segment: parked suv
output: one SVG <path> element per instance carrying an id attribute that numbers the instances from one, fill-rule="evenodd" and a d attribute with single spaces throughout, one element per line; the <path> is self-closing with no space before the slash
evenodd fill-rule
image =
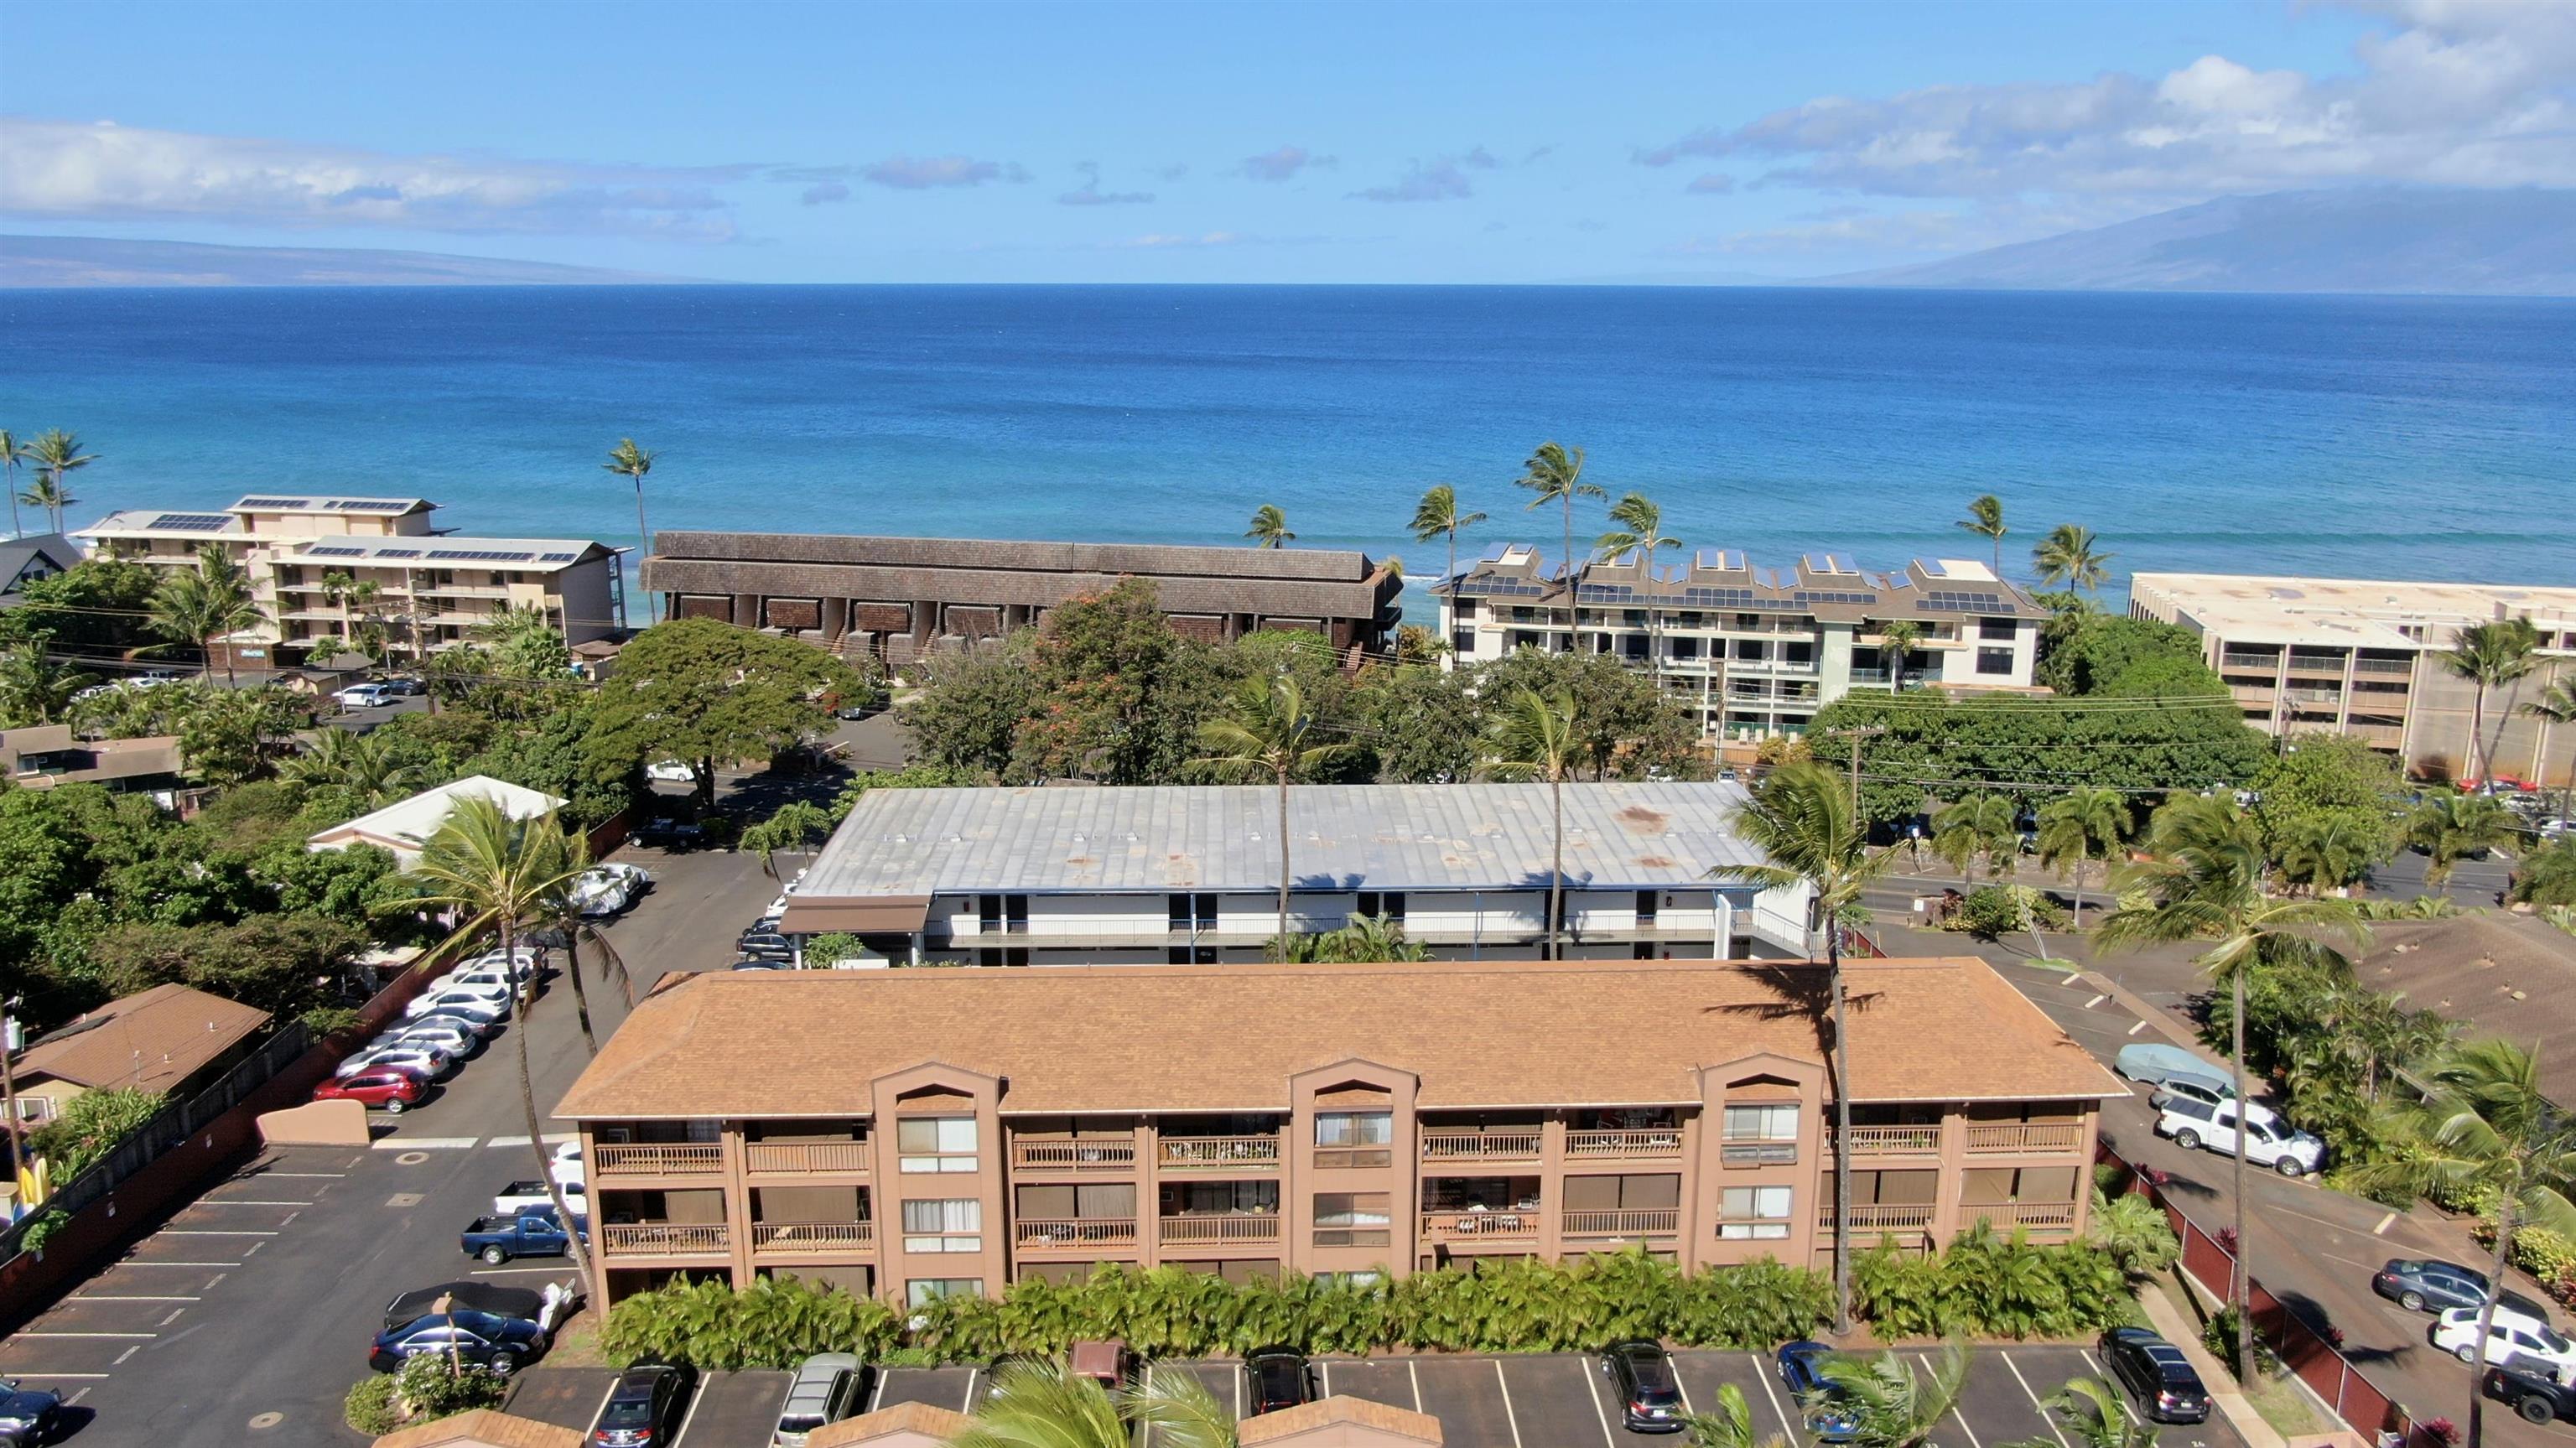
<path id="1" fill-rule="evenodd" d="M 771 1442 L 771 1448 L 804 1448 L 808 1435 L 815 1430 L 848 1417 L 866 1400 L 867 1375 L 859 1357 L 845 1353 L 825 1353 L 808 1357 L 798 1369 L 788 1389 Z"/>
<path id="2" fill-rule="evenodd" d="M 1687 1413 L 1672 1360 L 1662 1346 L 1650 1341 L 1634 1340 L 1614 1344 L 1602 1353 L 1601 1366 L 1619 1396 L 1624 1425 L 1629 1431 L 1655 1433 L 1684 1431 Z"/>
<path id="3" fill-rule="evenodd" d="M 696 1368 L 683 1364 L 644 1362 L 629 1368 L 618 1377 L 587 1441 L 589 1448 L 664 1448 L 673 1438 L 696 1380 Z"/>
<path id="4" fill-rule="evenodd" d="M 2145 1328 L 2123 1327 L 2106 1331 L 2099 1342 L 2100 1358 L 2138 1400 L 2144 1416 L 2155 1422 L 2195 1424 L 2207 1421 L 2212 1405 L 2205 1387 L 2179 1348 Z"/>
<path id="5" fill-rule="evenodd" d="M 1317 1397 L 1313 1371 L 1304 1353 L 1284 1347 L 1264 1349 L 1247 1354 L 1243 1364 L 1245 1417 L 1256 1416 L 1301 1405 Z"/>
<path id="6" fill-rule="evenodd" d="M 2487 1363 L 2555 1376 L 2565 1376 L 2576 1370 L 2576 1345 L 2555 1331 L 2545 1320 L 2499 1307 L 2492 1316 L 2484 1358 Z M 2461 1307 L 2443 1311 L 2430 1331 L 2431 1345 L 2468 1363 L 2477 1363 L 2477 1324 L 2481 1308 Z"/>
<path id="7" fill-rule="evenodd" d="M 2249 1104 L 2243 1106 L 2247 1159 L 2293 1178 L 2316 1170 L 2323 1160 L 2323 1143 L 2314 1136 L 2294 1130 L 2265 1107 Z M 2168 1136 L 2186 1149 L 2207 1148 L 2225 1155 L 2236 1151 L 2240 1107 L 2234 1101 L 2215 1106 L 2177 1095 L 2164 1104 L 2156 1126 L 2157 1134 Z"/>

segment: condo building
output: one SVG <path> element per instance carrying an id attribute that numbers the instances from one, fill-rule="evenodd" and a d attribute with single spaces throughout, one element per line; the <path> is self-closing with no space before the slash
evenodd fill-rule
<path id="1" fill-rule="evenodd" d="M 1362 654 L 1386 651 L 1399 621 L 1401 580 L 1392 569 L 1357 552 L 997 540 L 663 531 L 642 566 L 644 586 L 662 597 L 666 617 L 706 617 L 804 639 L 900 672 L 923 654 L 1041 623 L 1048 611 L 1073 598 L 1104 591 L 1128 575 L 1151 580 L 1175 630 L 1206 642 L 1227 642 L 1259 629 L 1299 629 L 1321 634 L 1337 649 Z"/>
<path id="2" fill-rule="evenodd" d="M 2206 662 L 2223 677 L 2251 724 L 2276 734 L 2324 730 L 2353 734 L 2415 766 L 2455 775 L 2470 768 L 2475 687 L 2445 668 L 2440 657 L 2470 624 L 2516 617 L 2531 621 L 2541 638 L 2538 665 L 2526 678 L 2488 693 L 2484 743 L 2499 773 L 2550 786 L 2566 784 L 2576 766 L 2576 729 L 2529 716 L 2521 709 L 2557 679 L 2576 677 L 2576 588 L 2201 574 L 2139 573 L 2131 581 L 2131 614 L 2183 626 L 2201 637 Z"/>
<path id="3" fill-rule="evenodd" d="M 1826 971 L 1809 963 L 1483 963 L 703 973 L 670 978 L 641 1002 L 555 1109 L 578 1125 L 599 1252 L 612 1301 L 677 1276 L 804 1276 L 905 1303 L 1084 1273 L 1096 1262 L 1185 1267 L 1238 1279 L 1287 1273 L 1367 1280 L 1462 1261 L 1638 1248 L 1684 1266 L 1830 1259 L 1833 1199 Z M 1855 1241 L 1921 1251 L 1982 1219 L 2047 1243 L 2083 1233 L 2099 1103 L 2125 1088 L 1982 961 L 1943 959 L 1849 963 Z"/>
<path id="4" fill-rule="evenodd" d="M 1498 545 L 1460 573 L 1431 585 L 1452 667 L 1500 659 L 1522 648 L 1609 655 L 1659 678 L 1665 691 L 1694 714 L 1706 735 L 1739 741 L 1802 733 L 1818 710 L 1857 686 L 2030 692 L 2045 608 L 1979 561 L 1913 561 L 1898 573 L 1872 573 L 1839 554 L 1803 556 L 1788 574 L 1754 568 L 1742 552 L 1703 548 L 1683 566 L 1653 565 L 1636 552 L 1574 569 L 1570 617 L 1565 569 L 1548 564 L 1534 546 Z M 1918 640 L 1900 661 L 1885 647 L 1880 625 L 1899 618 L 1918 626 Z"/>
<path id="5" fill-rule="evenodd" d="M 1270 786 L 1073 787 L 875 790 L 863 795 L 790 893 L 779 929 L 795 938 L 846 931 L 887 960 L 1016 965 L 1231 963 L 1262 960 L 1279 927 L 1280 793 Z M 1545 939 L 1555 845 L 1551 791 L 1545 784 L 1468 783 L 1445 785 L 1305 785 L 1287 792 L 1288 927 L 1294 934 L 1336 930 L 1360 918 L 1385 918 L 1440 959 L 1535 959 Z M 1739 872 L 1762 861 L 1729 824 L 1746 795 L 1736 783 L 1617 782 L 1563 785 L 1563 928 L 1568 956 L 1595 959 L 1779 957 L 1805 953 L 1806 887 L 1761 888 Z"/>
<path id="6" fill-rule="evenodd" d="M 458 537 L 431 524 L 436 505 L 421 498 L 245 496 L 221 512 L 119 511 L 76 533 L 96 554 L 160 567 L 194 568 L 203 544 L 218 544 L 243 567 L 266 623 L 217 644 L 241 667 L 286 667 L 333 641 L 347 641 L 369 623 L 382 628 L 393 654 L 418 659 L 468 641 L 473 630 L 510 608 L 536 609 L 574 645 L 621 633 L 626 623 L 620 551 L 592 540 Z"/>

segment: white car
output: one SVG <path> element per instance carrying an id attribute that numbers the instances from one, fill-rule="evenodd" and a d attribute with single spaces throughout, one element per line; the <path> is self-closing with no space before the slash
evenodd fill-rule
<path id="1" fill-rule="evenodd" d="M 434 1080 L 446 1074 L 454 1066 L 454 1057 L 446 1051 L 426 1042 L 412 1043 L 392 1042 L 366 1048 L 342 1061 L 335 1071 L 335 1077 L 344 1079 L 363 1071 L 379 1069 L 399 1071 L 417 1076 L 424 1081 Z"/>
<path id="2" fill-rule="evenodd" d="M 503 967 L 475 965 L 462 968 L 432 981 L 424 990 L 424 994 L 447 994 L 465 990 L 494 988 L 506 993 L 513 987 L 524 982 L 525 976 L 515 977 Z"/>
<path id="3" fill-rule="evenodd" d="M 606 918 L 621 912 L 632 902 L 632 889 L 622 878 L 605 870 L 593 869 L 576 878 L 569 894 L 576 908 L 586 918 Z"/>
<path id="4" fill-rule="evenodd" d="M 434 991 L 426 990 L 407 1007 L 406 1015 L 413 1018 L 444 1012 L 498 1018 L 510 1014 L 512 991 L 506 984 L 469 986 L 461 985 Z"/>
<path id="5" fill-rule="evenodd" d="M 379 1038 L 378 1044 L 424 1044 L 437 1047 L 460 1060 L 477 1049 L 481 1032 L 464 1021 L 440 1017 L 431 1020 L 409 1022 Z"/>
<path id="6" fill-rule="evenodd" d="M 2205 1148 L 2228 1156 L 2236 1152 L 2239 1104 L 2232 1099 L 2215 1102 L 2177 1093 L 2167 1093 L 2158 1108 L 2157 1134 L 2168 1136 L 2187 1150 Z M 2244 1106 L 2246 1159 L 2291 1178 L 2316 1171 L 2323 1161 L 2324 1145 L 2317 1137 L 2293 1128 L 2259 1103 Z"/>
<path id="7" fill-rule="evenodd" d="M 2564 1378 L 2576 1368 L 2576 1346 L 2545 1322 L 2500 1305 L 2495 1309 L 2484 1356 L 2490 1366 L 2512 1366 L 2529 1372 L 2535 1364 L 2543 1374 Z M 2472 1365 L 2476 1360 L 2478 1308 L 2462 1307 L 2443 1311 L 2430 1329 L 2430 1341 L 2436 1347 Z"/>
<path id="8" fill-rule="evenodd" d="M 650 887 L 654 882 L 654 877 L 644 867 L 625 861 L 603 861 L 595 867 L 596 871 L 615 878 L 632 891 L 639 891 Z"/>
<path id="9" fill-rule="evenodd" d="M 398 1036 L 409 1035 L 415 1030 L 437 1031 L 451 1030 L 477 1040 L 488 1034 L 497 1022 L 499 1017 L 439 1010 L 413 1018 L 391 1033 Z"/>
<path id="10" fill-rule="evenodd" d="M 362 683 L 336 691 L 331 697 L 342 709 L 355 709 L 373 707 L 388 703 L 394 696 L 380 683 Z"/>
<path id="11" fill-rule="evenodd" d="M 571 1190 L 584 1189 L 586 1181 L 586 1170 L 579 1141 L 575 1139 L 558 1145 L 548 1172 L 557 1184 Z"/>
<path id="12" fill-rule="evenodd" d="M 532 1179 L 511 1183 L 504 1192 L 493 1199 L 493 1214 L 505 1217 L 515 1216 L 525 1212 L 551 1209 L 554 1201 L 542 1184 Z M 575 1217 L 589 1216 L 588 1200 L 581 1182 L 555 1184 L 566 1198 L 566 1205 Z"/>
<path id="13" fill-rule="evenodd" d="M 649 764 L 644 771 L 648 780 L 659 782 L 695 783 L 697 776 L 692 766 L 677 760 L 664 760 Z"/>

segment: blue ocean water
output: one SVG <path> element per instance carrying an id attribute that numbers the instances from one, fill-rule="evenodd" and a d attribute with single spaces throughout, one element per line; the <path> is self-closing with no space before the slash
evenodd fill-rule
<path id="1" fill-rule="evenodd" d="M 1971 496 L 1991 490 L 2007 503 L 2007 570 L 2027 573 L 2027 545 L 2059 521 L 2095 527 L 2116 567 L 2576 583 L 2576 301 L 1690 289 L 1682 288 L 838 287 L 0 291 L 0 426 L 73 429 L 102 460 L 75 477 L 79 521 L 119 506 L 216 507 L 249 490 L 428 495 L 447 525 L 476 533 L 633 537 L 632 492 L 598 462 L 626 434 L 658 453 L 648 495 L 654 526 L 1235 543 L 1257 504 L 1281 505 L 1302 544 L 1401 552 L 1418 578 L 1438 572 L 1444 550 L 1402 536 L 1415 498 L 1439 480 L 1494 517 L 1468 543 L 1557 536 L 1510 483 L 1531 446 L 1551 438 L 1588 449 L 1590 480 L 1657 498 L 1673 535 L 1785 567 L 1801 552 L 1835 551 L 1884 568 L 1918 553 L 1984 557 L 1986 545 L 1951 526 Z"/>

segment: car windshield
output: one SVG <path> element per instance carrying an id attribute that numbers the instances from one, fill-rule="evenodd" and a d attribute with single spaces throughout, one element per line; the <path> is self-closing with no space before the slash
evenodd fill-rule
<path id="1" fill-rule="evenodd" d="M 1302 1386 L 1300 1369 L 1295 1362 L 1286 1360 L 1271 1360 L 1259 1364 L 1256 1368 L 1258 1386 L 1265 1400 L 1277 1401 L 1297 1397 Z"/>
<path id="2" fill-rule="evenodd" d="M 1639 1399 L 1660 1400 L 1678 1397 L 1678 1390 L 1668 1362 L 1660 1353 L 1637 1352 L 1629 1354 L 1628 1361 L 1636 1380 Z"/>
<path id="3" fill-rule="evenodd" d="M 638 1388 L 631 1390 L 623 1390 L 609 1403 L 600 1416 L 598 1427 L 606 1429 L 629 1429 L 649 1426 L 653 1420 L 650 1388 Z"/>
<path id="4" fill-rule="evenodd" d="M 818 1414 L 796 1414 L 781 1417 L 776 1431 L 793 1434 L 807 1433 L 825 1425 L 825 1419 Z"/>

